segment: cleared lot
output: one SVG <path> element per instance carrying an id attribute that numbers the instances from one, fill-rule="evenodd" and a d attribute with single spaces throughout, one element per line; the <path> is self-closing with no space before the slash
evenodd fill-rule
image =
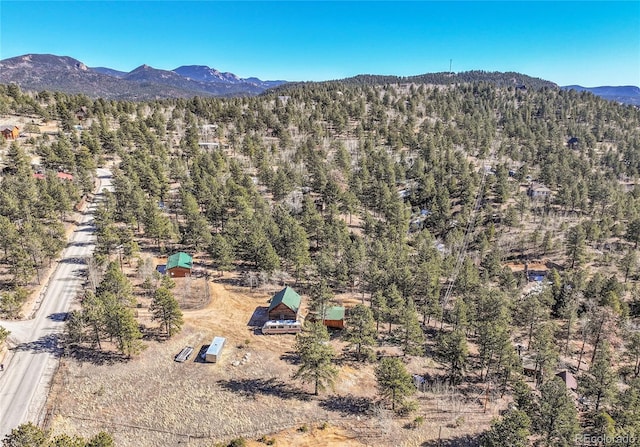
<path id="1" fill-rule="evenodd" d="M 65 358 L 56 377 L 56 386 L 50 402 L 50 420 L 54 429 L 86 435 L 105 429 L 113 434 L 119 446 L 162 446 L 188 442 L 192 446 L 211 446 L 214 441 L 226 440 L 239 436 L 254 440 L 265 434 L 275 437 L 278 445 L 323 446 L 389 445 L 391 439 L 404 440 L 405 445 L 420 445 L 424 439 L 437 439 L 438 424 L 446 425 L 460 416 L 455 403 L 446 403 L 453 409 L 442 411 L 445 405 L 422 395 L 420 402 L 424 414 L 430 414 L 425 425 L 416 431 L 403 428 L 409 420 L 393 418 L 385 411 L 364 413 L 377 394 L 371 365 L 341 364 L 335 391 L 316 397 L 309 395 L 313 388 L 290 379 L 296 368 L 293 355 L 294 335 L 262 335 L 252 324 L 260 320 L 260 308 L 266 307 L 271 291 L 247 293 L 246 289 L 211 283 L 211 301 L 204 309 L 185 312 L 185 326 L 181 333 L 166 341 L 147 341 L 148 348 L 138 357 L 130 361 L 121 360 L 118 356 L 101 356 L 91 359 Z M 199 362 L 197 352 L 212 341 L 215 335 L 227 337 L 227 342 L 220 361 L 216 364 Z M 493 414 L 479 414 L 477 404 L 459 428 L 443 428 L 443 435 L 479 429 L 477 422 L 486 424 Z M 194 346 L 194 352 L 189 361 L 177 364 L 173 357 L 186 346 Z M 335 352 L 340 353 L 341 343 L 334 341 Z M 326 421 L 330 422 L 324 430 L 318 429 Z"/>

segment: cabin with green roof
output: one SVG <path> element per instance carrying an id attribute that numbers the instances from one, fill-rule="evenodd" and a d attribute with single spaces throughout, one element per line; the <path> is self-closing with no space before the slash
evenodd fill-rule
<path id="1" fill-rule="evenodd" d="M 287 286 L 272 297 L 268 311 L 268 320 L 297 320 L 301 304 L 301 296 L 290 287 Z"/>
<path id="2" fill-rule="evenodd" d="M 178 252 L 168 257 L 165 271 L 168 276 L 173 277 L 186 277 L 191 275 L 192 265 L 192 258 L 189 254 L 182 252 Z"/>
<path id="3" fill-rule="evenodd" d="M 340 329 L 344 329 L 345 313 L 345 307 L 341 306 L 333 306 L 325 308 L 323 318 L 321 319 L 319 313 L 315 312 L 308 315 L 306 320 L 313 321 L 321 321 L 325 326 L 329 328 Z"/>

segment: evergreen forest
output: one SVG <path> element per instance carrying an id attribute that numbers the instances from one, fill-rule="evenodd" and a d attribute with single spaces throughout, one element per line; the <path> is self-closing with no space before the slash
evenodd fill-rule
<path id="1" fill-rule="evenodd" d="M 90 199 L 98 166 L 111 169 L 114 187 L 95 215 L 97 246 L 81 307 L 68 322 L 70 340 L 81 343 L 117 340 L 118 351 L 130 358 L 142 352 L 142 335 L 136 326 L 131 287 L 117 263 L 135 264 L 141 250 L 165 255 L 180 250 L 200 257 L 213 276 L 233 272 L 244 286 L 290 285 L 309 298 L 316 311 L 348 295 L 360 303 L 347 310 L 347 329 L 337 336 L 352 348 L 342 355 L 355 364 L 374 363 L 381 399 L 403 418 L 417 410 L 403 360 L 415 357 L 434 359 L 430 379 L 467 392 L 491 388 L 496 395 L 512 396 L 513 402 L 475 441 L 483 446 L 572 445 L 582 434 L 631 440 L 626 445 L 640 445 L 640 108 L 604 100 L 586 92 L 566 91 L 541 81 L 525 86 L 506 81 L 453 79 L 435 83 L 431 78 L 365 78 L 284 86 L 255 97 L 171 99 L 143 102 L 105 100 L 53 92 L 24 92 L 14 85 L 0 86 L 1 119 L 25 122 L 18 141 L 0 139 L 0 315 L 4 318 L 20 317 L 23 304 L 67 242 L 63 226 L 77 204 Z M 305 369 L 298 375 L 314 384 L 316 393 L 340 378 L 333 365 L 338 354 L 326 353 L 327 332 L 315 326 L 296 341 Z M 151 290 L 159 322 L 170 337 L 184 324 L 167 280 Z M 401 356 L 379 359 L 375 352 L 381 344 L 397 347 Z M 578 381 L 574 391 L 555 374 L 568 370 Z M 324 355 L 325 370 L 313 369 L 313 355 Z M 42 130 L 47 124 L 56 126 L 54 133 Z M 0 343 L 8 335 L 0 327 Z M 111 328 L 106 321 L 122 322 Z"/>

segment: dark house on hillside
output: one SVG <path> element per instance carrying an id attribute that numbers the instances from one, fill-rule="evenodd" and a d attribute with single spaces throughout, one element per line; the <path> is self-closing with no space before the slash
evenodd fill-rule
<path id="1" fill-rule="evenodd" d="M 549 274 L 549 269 L 543 264 L 534 264 L 530 265 L 526 261 L 524 268 L 524 272 L 526 277 L 528 281 L 535 281 L 539 282 L 544 280 L 544 278 Z"/>
<path id="2" fill-rule="evenodd" d="M 83 106 L 78 110 L 77 110 L 75 114 L 78 121 L 83 121 L 87 118 L 88 114 L 88 110 L 87 107 Z"/>
<path id="3" fill-rule="evenodd" d="M 192 258 L 189 254 L 182 252 L 178 252 L 168 257 L 165 271 L 168 276 L 173 277 L 186 277 L 191 275 L 192 265 Z"/>
<path id="4" fill-rule="evenodd" d="M 533 182 L 527 189 L 527 195 L 533 199 L 543 199 L 551 195 L 551 190 L 542 183 Z"/>
<path id="5" fill-rule="evenodd" d="M 576 391 L 578 387 L 577 381 L 576 379 L 571 372 L 565 370 L 560 372 L 556 374 L 556 376 L 562 379 L 566 386 L 568 390 Z"/>
<path id="6" fill-rule="evenodd" d="M 291 288 L 287 286 L 272 297 L 268 311 L 268 320 L 297 320 L 301 302 L 301 296 Z"/>

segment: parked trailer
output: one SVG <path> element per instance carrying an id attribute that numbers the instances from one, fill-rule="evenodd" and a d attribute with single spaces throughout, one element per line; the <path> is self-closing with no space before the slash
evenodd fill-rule
<path id="1" fill-rule="evenodd" d="M 176 356 L 174 360 L 177 362 L 184 362 L 189 359 L 189 358 L 193 352 L 194 348 L 190 346 L 186 346 L 186 347 L 182 349 L 180 353 Z"/>
<path id="2" fill-rule="evenodd" d="M 262 330 L 262 334 L 284 334 L 289 333 L 293 334 L 298 333 L 302 331 L 302 325 L 300 321 L 294 320 L 269 320 L 263 325 Z"/>
<path id="3" fill-rule="evenodd" d="M 220 358 L 222 350 L 226 341 L 226 339 L 222 337 L 215 337 L 206 352 L 204 358 L 206 362 L 216 363 Z"/>

